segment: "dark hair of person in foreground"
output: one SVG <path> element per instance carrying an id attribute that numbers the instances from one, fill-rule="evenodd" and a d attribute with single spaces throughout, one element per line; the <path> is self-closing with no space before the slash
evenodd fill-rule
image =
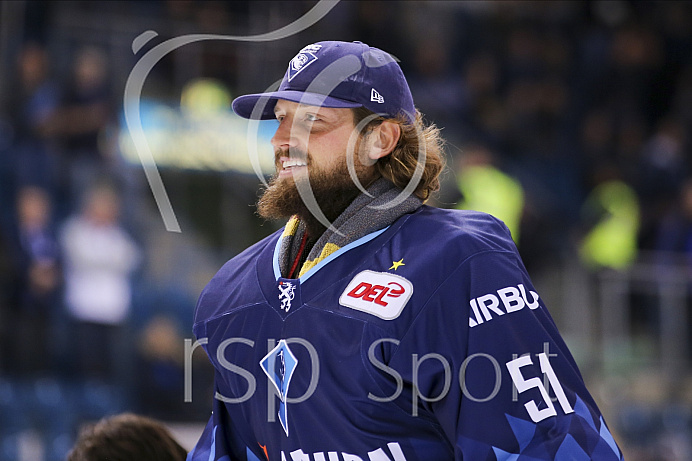
<path id="1" fill-rule="evenodd" d="M 126 413 L 105 418 L 84 428 L 80 433 L 72 450 L 68 455 L 66 461 L 182 461 L 186 459 L 187 452 L 171 435 L 167 428 L 161 423 L 153 419 L 130 413 Z"/>

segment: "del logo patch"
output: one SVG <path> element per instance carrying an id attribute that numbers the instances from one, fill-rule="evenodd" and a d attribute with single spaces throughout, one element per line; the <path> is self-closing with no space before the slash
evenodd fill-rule
<path id="1" fill-rule="evenodd" d="M 339 298 L 339 303 L 344 306 L 374 315 L 385 320 L 391 320 L 398 317 L 413 293 L 413 287 L 410 281 L 395 274 L 366 270 L 357 274 L 348 285 Z"/>

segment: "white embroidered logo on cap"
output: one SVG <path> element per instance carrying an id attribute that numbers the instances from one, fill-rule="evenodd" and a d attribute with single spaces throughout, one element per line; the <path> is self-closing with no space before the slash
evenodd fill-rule
<path id="1" fill-rule="evenodd" d="M 371 100 L 372 102 L 376 102 L 382 104 L 385 102 L 383 97 L 379 93 L 376 89 L 372 88 L 371 91 Z"/>
<path id="2" fill-rule="evenodd" d="M 289 82 L 299 73 L 308 66 L 318 59 L 314 53 L 318 51 L 321 47 L 321 45 L 313 44 L 305 47 L 291 60 L 288 72 L 288 80 Z"/>

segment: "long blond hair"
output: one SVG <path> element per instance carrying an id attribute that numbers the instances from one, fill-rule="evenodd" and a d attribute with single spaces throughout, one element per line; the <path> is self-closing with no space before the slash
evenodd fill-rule
<path id="1" fill-rule="evenodd" d="M 429 198 L 431 193 L 437 191 L 440 186 L 439 177 L 445 165 L 443 150 L 444 142 L 439 128 L 432 123 L 426 126 L 421 113 L 417 109 L 414 124 L 403 117 L 389 119 L 376 115 L 363 107 L 352 109 L 356 126 L 366 119 L 371 119 L 366 125 L 363 134 L 387 120 L 393 121 L 401 127 L 401 134 L 395 147 L 391 153 L 379 159 L 375 165 L 380 174 L 402 190 L 406 188 L 412 180 L 418 179 L 413 192 L 416 196 L 425 201 Z"/>

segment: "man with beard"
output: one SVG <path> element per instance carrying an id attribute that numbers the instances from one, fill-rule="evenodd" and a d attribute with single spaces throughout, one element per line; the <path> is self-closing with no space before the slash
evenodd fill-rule
<path id="1" fill-rule="evenodd" d="M 272 142 L 278 172 L 257 205 L 261 216 L 290 218 L 284 229 L 259 242 L 225 264 L 199 296 L 193 331 L 215 367 L 214 413 L 188 460 L 233 461 L 375 461 L 533 459 L 622 460 L 619 450 L 538 293 L 534 289 L 505 224 L 486 214 L 471 211 L 441 210 L 423 204 L 438 187 L 442 162 L 440 130 L 423 123 L 400 67 L 389 54 L 359 42 L 321 42 L 306 46 L 292 59 L 278 91 L 238 97 L 233 103 L 233 111 L 246 118 L 279 120 Z"/>

